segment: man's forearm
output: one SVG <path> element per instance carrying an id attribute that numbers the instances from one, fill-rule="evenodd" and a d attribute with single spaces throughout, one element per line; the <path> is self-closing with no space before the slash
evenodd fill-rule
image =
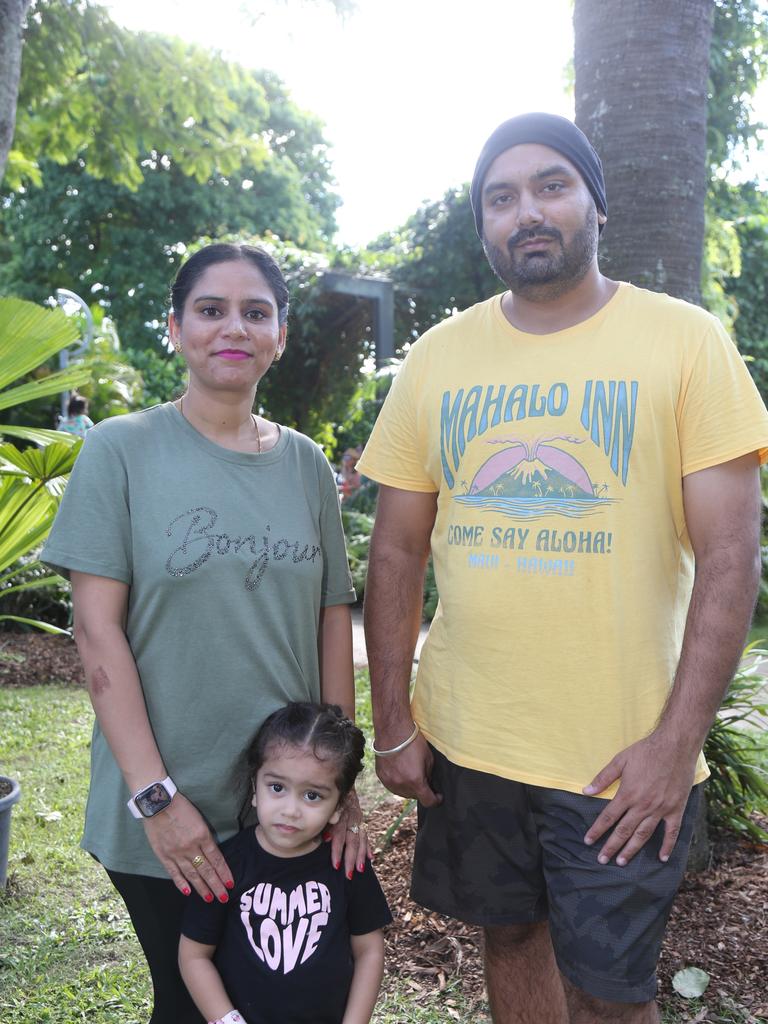
<path id="1" fill-rule="evenodd" d="M 377 544 L 374 539 L 371 548 L 366 586 L 364 614 L 366 641 L 370 672 L 374 727 L 378 745 L 384 747 L 395 745 L 407 737 L 412 728 L 409 691 L 414 652 L 420 628 L 423 599 L 423 584 L 427 558 L 427 551 L 418 555 L 392 546 Z"/>
<path id="2" fill-rule="evenodd" d="M 664 822 L 663 840 L 658 855 L 663 862 L 670 857 L 680 831 L 684 811 L 695 777 L 696 760 L 738 661 L 753 607 L 759 576 L 760 490 L 757 457 L 752 453 L 691 474 L 683 479 L 684 516 L 695 559 L 695 577 L 678 668 L 667 702 L 652 733 L 620 750 L 583 790 L 586 795 L 598 795 L 620 779 L 618 791 L 602 810 L 584 837 L 587 844 L 595 842 L 612 830 L 600 851 L 599 862 L 608 863 L 615 854 L 618 865 L 627 864 L 647 842 L 660 822 Z"/>
<path id="3" fill-rule="evenodd" d="M 692 752 L 700 750 L 739 662 L 754 609 L 760 575 L 759 551 L 735 550 L 724 547 L 697 561 L 695 580 L 687 617 L 681 653 L 673 687 L 656 729 Z"/>

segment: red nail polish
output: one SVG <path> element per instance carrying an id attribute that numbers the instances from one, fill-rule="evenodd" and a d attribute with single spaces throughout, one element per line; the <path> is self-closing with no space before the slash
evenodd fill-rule
<path id="1" fill-rule="evenodd" d="M 337 871 L 340 868 L 341 864 L 341 862 L 339 861 L 337 861 L 334 866 Z"/>
<path id="2" fill-rule="evenodd" d="M 218 896 L 218 898 L 219 902 L 223 904 L 228 902 L 228 894 L 224 893 Z"/>
<path id="3" fill-rule="evenodd" d="M 188 896 L 191 894 L 191 890 L 189 887 L 185 887 L 181 890 L 184 896 Z"/>
<path id="4" fill-rule="evenodd" d="M 233 880 L 229 880 L 225 882 L 225 885 L 228 890 L 231 890 L 234 886 L 234 882 Z"/>
<path id="5" fill-rule="evenodd" d="M 322 836 L 323 840 L 327 842 L 328 841 L 332 838 L 332 833 L 328 830 L 327 830 L 323 832 Z"/>
<path id="6" fill-rule="evenodd" d="M 212 902 L 214 898 L 212 893 L 208 892 L 204 897 L 204 899 L 206 903 L 210 903 Z"/>
<path id="7" fill-rule="evenodd" d="M 353 871 L 351 870 L 347 872 L 347 877 L 350 881 L 352 879 L 353 875 Z"/>
<path id="8" fill-rule="evenodd" d="M 358 870 L 361 874 L 364 871 L 365 867 L 365 863 L 363 862 L 358 865 Z"/>

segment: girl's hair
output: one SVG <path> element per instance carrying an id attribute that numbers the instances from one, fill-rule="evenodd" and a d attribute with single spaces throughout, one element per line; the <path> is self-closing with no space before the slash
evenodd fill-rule
<path id="1" fill-rule="evenodd" d="M 67 413 L 70 417 L 86 413 L 88 408 L 88 403 L 86 399 L 78 394 L 73 392 L 70 397 L 68 402 Z"/>
<path id="2" fill-rule="evenodd" d="M 171 286 L 171 306 L 177 320 L 181 322 L 186 301 L 196 282 L 209 267 L 220 263 L 244 260 L 250 262 L 263 274 L 275 298 L 280 326 L 285 323 L 288 315 L 289 299 L 288 287 L 280 268 L 272 256 L 263 247 L 242 243 L 214 243 L 206 246 L 199 250 L 180 267 Z"/>
<path id="3" fill-rule="evenodd" d="M 272 713 L 265 721 L 247 749 L 245 756 L 250 780 L 254 785 L 257 773 L 267 758 L 271 748 L 282 745 L 310 749 L 319 760 L 335 760 L 337 769 L 335 780 L 341 799 L 350 791 L 363 767 L 365 740 L 362 732 L 342 711 L 338 705 L 307 702 L 292 702 Z"/>

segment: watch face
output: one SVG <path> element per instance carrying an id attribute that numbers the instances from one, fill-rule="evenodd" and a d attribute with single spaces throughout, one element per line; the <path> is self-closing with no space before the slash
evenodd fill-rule
<path id="1" fill-rule="evenodd" d="M 170 804 L 172 797 L 162 783 L 155 783 L 135 796 L 135 802 L 136 805 L 144 817 L 150 817 L 167 807 Z"/>

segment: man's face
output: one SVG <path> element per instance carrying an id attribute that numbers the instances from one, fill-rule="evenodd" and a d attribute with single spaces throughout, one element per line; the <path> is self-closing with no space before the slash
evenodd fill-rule
<path id="1" fill-rule="evenodd" d="M 491 267 L 513 293 L 539 301 L 555 298 L 571 289 L 585 277 L 596 257 L 599 224 L 605 221 L 604 214 L 598 214 L 594 201 L 578 171 L 565 156 L 547 146 L 536 144 L 521 144 L 504 151 L 494 161 L 487 172 L 482 191 L 483 245 Z"/>

